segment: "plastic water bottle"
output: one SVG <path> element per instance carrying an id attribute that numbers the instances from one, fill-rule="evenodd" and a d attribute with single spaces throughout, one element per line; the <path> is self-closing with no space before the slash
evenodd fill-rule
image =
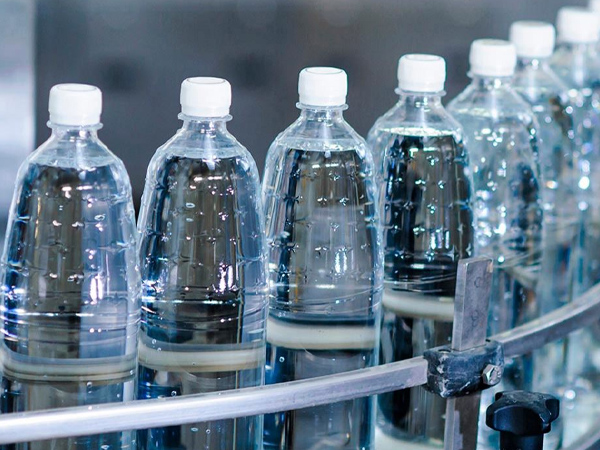
<path id="1" fill-rule="evenodd" d="M 343 112 L 346 108 L 347 78 L 343 70 L 324 67 L 303 69 L 299 76 L 300 117 L 276 138 L 268 152 L 263 184 L 269 252 L 270 310 L 267 328 L 267 384 L 303 379 L 374 366 L 378 364 L 378 356 L 382 283 L 382 255 L 378 222 L 377 188 L 374 182 L 371 152 L 365 142 L 344 120 Z M 265 416 L 265 448 L 270 449 L 372 449 L 374 417 L 374 398 L 361 398 L 327 405 Z"/>
<path id="2" fill-rule="evenodd" d="M 548 61 L 554 49 L 555 34 L 553 25 L 542 22 L 520 21 L 512 24 L 510 31 L 510 40 L 515 46 L 518 58 L 513 84 L 514 88 L 531 107 L 538 123 L 539 153 L 543 205 L 544 209 L 543 244 L 540 281 L 537 290 L 537 300 L 540 306 L 540 313 L 544 314 L 564 305 L 572 299 L 572 283 L 575 266 L 573 256 L 577 244 L 579 209 L 577 154 L 573 116 L 573 107 L 568 97 L 568 89 L 549 66 Z M 534 353 L 534 367 L 544 368 L 534 371 L 533 389 L 562 396 L 566 380 L 564 341 L 555 341 Z M 553 424 L 552 430 L 544 442 L 545 448 L 557 448 L 560 442 L 562 417 Z"/>
<path id="3" fill-rule="evenodd" d="M 137 237 L 130 184 L 124 165 L 97 137 L 102 104 L 100 89 L 93 86 L 77 84 L 61 84 L 51 88 L 49 105 L 51 137 L 26 159 L 18 173 L 2 260 L 2 304 L 3 340 L 2 413 L 6 413 L 134 400 L 139 312 L 139 273 L 136 254 Z M 20 444 L 10 447 L 18 449 L 134 449 L 134 431 Z"/>
<path id="4" fill-rule="evenodd" d="M 544 282 L 540 285 L 538 292 L 543 314 L 569 302 L 571 298 L 572 265 L 571 258 L 576 241 L 577 227 L 579 213 L 578 202 L 577 155 L 573 117 L 573 108 L 567 93 L 568 89 L 549 66 L 548 60 L 552 54 L 554 46 L 554 28 L 550 23 L 521 21 L 513 23 L 510 30 L 510 40 L 515 46 L 518 59 L 512 86 L 531 107 L 538 124 L 539 158 L 541 173 L 542 198 L 544 210 L 544 253 L 542 268 Z"/>
<path id="5" fill-rule="evenodd" d="M 399 100 L 393 108 L 377 120 L 369 134 L 369 142 L 382 162 L 380 170 L 383 183 L 381 206 L 385 262 L 383 303 L 384 311 L 380 354 L 382 364 L 422 355 L 425 349 L 451 343 L 457 261 L 472 254 L 473 216 L 471 208 L 471 185 L 461 127 L 442 105 L 441 99 L 444 94 L 445 62 L 441 57 L 430 55 L 405 55 L 400 59 L 398 68 Z M 378 424 L 376 447 L 382 450 L 416 446 L 442 446 L 444 433 L 445 401 L 420 387 L 378 396 Z"/>
<path id="6" fill-rule="evenodd" d="M 465 129 L 464 142 L 468 150 L 473 179 L 475 226 L 475 253 L 479 256 L 488 256 L 494 260 L 494 270 L 488 332 L 493 334 L 513 328 L 536 317 L 540 310 L 536 295 L 540 264 L 543 214 L 541 197 L 542 191 L 538 177 L 537 146 L 537 125 L 530 107 L 511 86 L 516 62 L 515 47 L 508 42 L 497 40 L 475 40 L 470 49 L 471 84 L 449 104 L 449 110 Z M 533 375 L 532 359 L 530 355 L 507 361 L 501 389 L 530 389 Z M 479 443 L 480 448 L 497 448 L 496 436 L 481 425 Z M 491 389 L 482 394 L 482 418 L 485 417 L 485 408 L 492 400 Z"/>
<path id="7" fill-rule="evenodd" d="M 551 66 L 566 85 L 574 107 L 574 118 L 576 129 L 579 177 L 578 186 L 581 191 L 581 195 L 579 207 L 582 212 L 582 228 L 580 238 L 579 261 L 575 273 L 574 296 L 580 295 L 600 280 L 600 182 L 596 182 L 594 174 L 600 172 L 600 99 L 598 95 L 600 84 L 600 55 L 597 50 L 599 32 L 597 16 L 592 12 L 582 8 L 572 7 L 564 7 L 559 10 L 557 21 L 558 37 L 559 43 L 551 59 Z"/>
<path id="8" fill-rule="evenodd" d="M 168 142 L 158 149 L 149 165 L 138 226 L 141 237 L 142 303 L 142 321 L 139 356 L 139 399 L 159 398 L 257 386 L 264 383 L 265 345 L 265 325 L 267 306 L 266 246 L 264 236 L 264 224 L 258 172 L 252 156 L 227 130 L 226 122 L 230 120 L 231 86 L 225 79 L 200 77 L 186 79 L 181 86 L 181 119 L 184 125 Z M 139 431 L 139 447 L 145 449 L 257 449 L 262 449 L 262 417 L 246 417 Z"/>
<path id="9" fill-rule="evenodd" d="M 567 86 L 573 109 L 578 162 L 577 168 L 579 199 L 579 231 L 574 257 L 574 277 L 573 296 L 578 297 L 600 280 L 600 181 L 598 177 L 600 170 L 600 58 L 598 51 L 598 16 L 584 8 L 566 7 L 559 10 L 557 21 L 558 45 L 551 59 L 551 65 Z M 600 411 L 600 391 L 597 380 L 600 373 L 600 323 L 568 335 L 567 364 L 568 378 L 563 400 L 564 445 L 569 445 L 586 432 L 596 427 Z"/>

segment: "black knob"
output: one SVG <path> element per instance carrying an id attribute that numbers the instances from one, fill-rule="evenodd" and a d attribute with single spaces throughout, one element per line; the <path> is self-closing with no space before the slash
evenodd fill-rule
<path id="1" fill-rule="evenodd" d="M 500 432 L 500 450 L 542 450 L 543 444 L 543 435 L 551 430 L 551 423 L 559 416 L 559 400 L 552 395 L 522 391 L 510 391 L 496 394 L 494 403 L 488 407 L 486 414 L 486 424 L 491 428 Z"/>

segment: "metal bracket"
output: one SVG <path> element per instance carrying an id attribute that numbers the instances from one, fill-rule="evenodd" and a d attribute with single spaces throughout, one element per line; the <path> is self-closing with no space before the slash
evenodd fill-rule
<path id="1" fill-rule="evenodd" d="M 499 383 L 503 372 L 504 362 L 503 348 L 501 344 L 495 341 L 487 341 L 484 345 L 461 351 L 453 350 L 448 346 L 437 347 L 424 352 L 424 358 L 428 363 L 427 384 L 423 386 L 428 390 L 444 398 L 459 397 L 486 389 Z"/>

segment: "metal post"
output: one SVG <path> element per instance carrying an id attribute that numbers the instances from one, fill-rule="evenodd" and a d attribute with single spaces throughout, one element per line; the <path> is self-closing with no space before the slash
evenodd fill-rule
<path id="1" fill-rule="evenodd" d="M 473 258 L 460 261 L 458 266 L 453 329 L 452 342 L 453 350 L 462 351 L 485 344 L 487 330 L 488 308 L 491 289 L 493 264 L 490 258 Z M 475 393 L 462 397 L 447 400 L 444 445 L 446 450 L 476 450 L 480 401 L 480 393 Z"/>

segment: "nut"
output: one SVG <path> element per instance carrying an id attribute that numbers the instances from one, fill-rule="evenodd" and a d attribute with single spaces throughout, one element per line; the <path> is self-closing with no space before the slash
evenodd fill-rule
<path id="1" fill-rule="evenodd" d="M 502 373 L 501 368 L 495 365 L 488 364 L 484 369 L 482 373 L 483 383 L 489 386 L 494 386 L 500 381 Z"/>

